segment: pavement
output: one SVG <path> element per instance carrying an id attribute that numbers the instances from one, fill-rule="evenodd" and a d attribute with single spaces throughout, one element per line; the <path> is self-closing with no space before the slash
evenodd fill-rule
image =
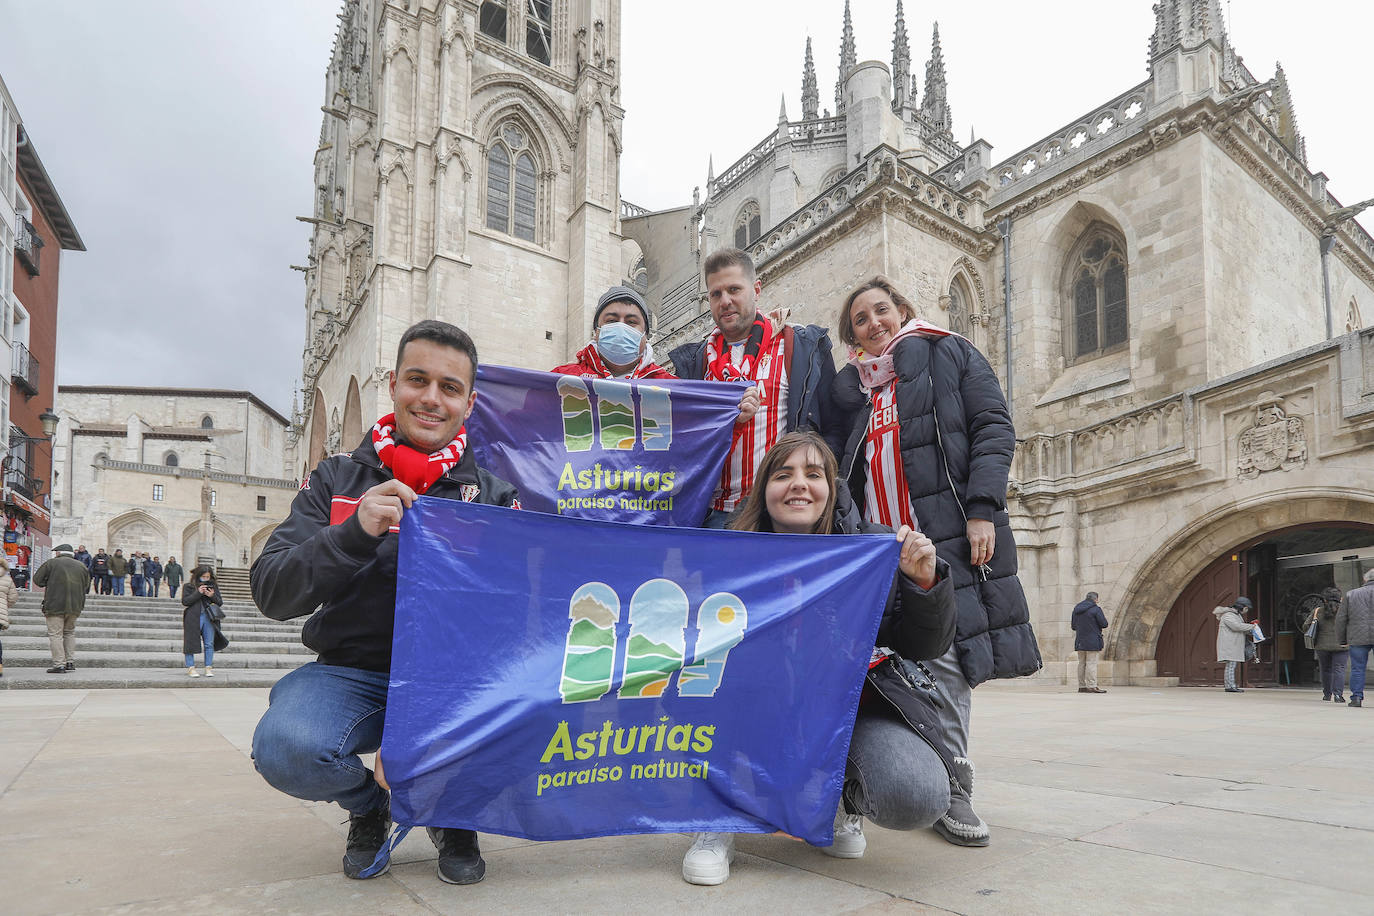
<path id="1" fill-rule="evenodd" d="M 0 693 L 0 911 L 10 915 L 66 913 L 244 913 L 421 914 L 469 912 L 602 913 L 687 910 L 697 913 L 847 913 L 1074 914 L 1374 912 L 1369 870 L 1374 858 L 1374 711 L 1321 702 L 1315 690 L 1258 690 L 1111 688 L 1106 695 L 1079 695 L 1074 689 L 1001 682 L 979 687 L 974 705 L 975 806 L 992 827 L 992 844 L 979 850 L 953 847 L 928 830 L 901 834 L 866 825 L 868 853 L 860 860 L 837 860 L 785 837 L 743 836 L 729 882 L 711 889 L 686 885 L 679 870 L 689 838 L 676 834 L 547 843 L 483 836 L 488 875 L 479 885 L 453 888 L 436 879 L 434 849 L 418 830 L 399 847 L 391 873 L 370 881 L 348 881 L 338 869 L 347 824 L 338 807 L 300 802 L 273 791 L 257 776 L 248 757 L 251 732 L 267 701 L 266 689 L 17 690 Z"/>

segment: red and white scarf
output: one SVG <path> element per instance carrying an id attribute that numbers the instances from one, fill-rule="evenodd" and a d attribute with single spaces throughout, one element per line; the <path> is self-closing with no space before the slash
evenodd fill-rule
<path id="1" fill-rule="evenodd" d="M 379 419 L 372 429 L 372 442 L 381 463 L 391 471 L 396 480 L 407 485 L 418 494 L 422 494 L 450 469 L 461 461 L 467 445 L 466 427 L 461 427 L 455 438 L 443 448 L 431 454 L 427 454 L 396 441 L 394 436 L 396 422 L 394 412 Z"/>
<path id="2" fill-rule="evenodd" d="M 731 511 L 751 492 L 757 467 L 766 453 L 784 432 L 787 418 L 786 403 L 788 384 L 786 358 L 787 328 L 774 330 L 772 321 L 762 315 L 755 320 L 738 366 L 732 360 L 732 349 L 717 328 L 709 335 L 706 342 L 704 378 L 708 380 L 725 381 L 743 381 L 754 383 L 760 394 L 760 407 L 751 420 L 735 424 L 731 446 L 712 507 L 720 511 Z"/>
<path id="3" fill-rule="evenodd" d="M 912 336 L 919 336 L 934 339 L 950 336 L 961 336 L 920 319 L 911 319 L 904 324 L 896 335 L 885 346 L 881 354 L 873 357 L 860 348 L 851 348 L 849 362 L 855 366 L 859 374 L 860 383 L 866 393 L 886 384 L 896 376 L 892 355 L 898 343 Z"/>
<path id="4" fill-rule="evenodd" d="M 603 378 L 611 378 L 616 377 L 600 356 L 594 341 L 578 352 L 576 359 L 579 366 L 585 370 L 583 374 Z M 631 372 L 621 378 L 631 379 L 650 378 L 675 378 L 671 374 L 655 363 L 646 354 Z"/>
<path id="5" fill-rule="evenodd" d="M 953 333 L 917 318 L 905 323 L 877 358 L 858 350 L 851 352 L 850 361 L 858 371 L 862 388 L 872 398 L 872 408 L 866 434 L 865 457 L 867 468 L 865 487 L 865 518 L 893 528 L 906 525 L 915 530 L 919 528 L 911 502 L 900 449 L 900 418 L 897 406 L 897 381 L 893 358 L 894 347 L 912 335 L 933 338 L 948 336 Z"/>

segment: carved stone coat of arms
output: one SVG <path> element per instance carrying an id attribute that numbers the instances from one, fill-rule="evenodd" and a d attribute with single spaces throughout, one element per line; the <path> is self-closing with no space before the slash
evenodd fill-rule
<path id="1" fill-rule="evenodd" d="M 1255 479 L 1260 473 L 1281 469 L 1286 471 L 1296 467 L 1304 467 L 1307 462 L 1307 448 L 1304 418 L 1287 415 L 1281 399 L 1271 398 L 1262 401 L 1255 409 L 1255 423 L 1241 431 L 1239 437 L 1238 476 L 1244 479 Z"/>

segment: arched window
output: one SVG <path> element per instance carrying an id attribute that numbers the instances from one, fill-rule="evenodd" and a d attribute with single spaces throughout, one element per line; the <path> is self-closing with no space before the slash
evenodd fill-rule
<path id="1" fill-rule="evenodd" d="M 1356 298 L 1352 297 L 1348 306 L 1345 328 L 1346 333 L 1362 329 L 1364 326 Z"/>
<path id="2" fill-rule="evenodd" d="M 526 22 L 526 53 L 535 60 L 546 65 L 551 64 L 552 0 L 529 0 Z"/>
<path id="3" fill-rule="evenodd" d="M 846 173 L 845 166 L 838 166 L 828 172 L 821 181 L 819 186 L 819 190 L 825 190 L 841 180 Z"/>
<path id="4" fill-rule="evenodd" d="M 163 461 L 165 467 L 177 467 L 179 464 L 179 459 L 177 453 L 170 451 L 165 454 Z"/>
<path id="5" fill-rule="evenodd" d="M 479 15 L 479 28 L 482 33 L 502 43 L 506 42 L 507 28 L 507 12 L 505 0 L 484 0 L 480 6 Z"/>
<path id="6" fill-rule="evenodd" d="M 1099 224 L 1089 228 L 1076 246 L 1068 264 L 1066 293 L 1069 304 L 1068 355 L 1071 360 L 1095 357 L 1122 347 L 1127 343 L 1129 328 L 1127 292 L 1127 266 L 1124 241 L 1106 226 Z"/>
<path id="7" fill-rule="evenodd" d="M 759 204 L 755 201 L 751 200 L 741 208 L 735 220 L 734 227 L 734 233 L 735 247 L 743 249 L 756 242 L 761 233 L 761 216 Z"/>
<path id="8" fill-rule="evenodd" d="M 537 171 L 535 155 L 526 131 L 514 122 L 506 122 L 496 133 L 487 153 L 486 227 L 532 242 L 536 240 L 537 188 Z"/>
<path id="9" fill-rule="evenodd" d="M 961 278 L 956 277 L 951 281 L 948 291 L 948 306 L 947 315 L 948 329 L 967 337 L 969 333 L 970 319 L 973 301 L 966 286 Z"/>
<path id="10" fill-rule="evenodd" d="M 200 427 L 203 429 L 213 429 L 214 425 L 211 416 L 205 414 L 200 423 Z"/>

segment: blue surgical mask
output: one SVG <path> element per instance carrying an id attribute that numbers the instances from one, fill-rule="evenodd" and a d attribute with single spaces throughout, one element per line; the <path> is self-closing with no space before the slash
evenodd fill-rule
<path id="1" fill-rule="evenodd" d="M 643 333 L 623 322 L 614 322 L 603 326 L 599 329 L 596 343 L 597 349 L 603 358 L 617 365 L 630 365 L 638 362 Z"/>

